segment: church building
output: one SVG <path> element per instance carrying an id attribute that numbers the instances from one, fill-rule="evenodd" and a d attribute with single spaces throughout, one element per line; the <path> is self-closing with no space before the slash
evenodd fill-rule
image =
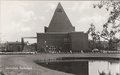
<path id="1" fill-rule="evenodd" d="M 51 21 L 48 27 L 45 27 L 44 31 L 46 32 L 42 33 L 37 33 L 37 50 L 41 52 L 53 52 L 51 51 L 58 52 L 80 52 L 81 50 L 84 51 L 88 50 L 88 35 L 87 33 L 79 32 L 75 32 L 75 27 L 73 26 L 72 25 L 63 8 L 60 3 L 59 3 L 55 11 Z"/>

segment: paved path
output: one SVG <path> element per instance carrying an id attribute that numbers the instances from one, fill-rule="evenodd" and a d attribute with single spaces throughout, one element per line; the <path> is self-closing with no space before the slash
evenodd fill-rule
<path id="1" fill-rule="evenodd" d="M 0 70 L 2 71 L 7 75 L 73 75 L 71 74 L 65 73 L 53 70 L 48 69 L 38 65 L 32 61 L 37 58 L 38 59 L 36 56 L 32 55 L 22 55 L 24 56 L 20 55 L 0 55 Z"/>

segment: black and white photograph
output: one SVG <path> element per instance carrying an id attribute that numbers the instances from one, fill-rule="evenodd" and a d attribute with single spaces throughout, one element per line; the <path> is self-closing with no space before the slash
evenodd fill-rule
<path id="1" fill-rule="evenodd" d="M 0 0 L 0 75 L 120 75 L 120 0 Z"/>

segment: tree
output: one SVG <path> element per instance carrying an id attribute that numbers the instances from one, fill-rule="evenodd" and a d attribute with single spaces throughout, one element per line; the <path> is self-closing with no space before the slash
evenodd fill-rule
<path id="1" fill-rule="evenodd" d="M 101 45 L 100 40 L 100 32 L 98 30 L 97 32 L 94 24 L 91 24 L 89 30 L 87 32 L 88 35 L 89 33 L 92 38 L 92 41 L 89 41 L 90 45 L 90 49 L 94 49 L 95 48 L 99 49 L 100 47 L 100 43 Z"/>
<path id="2" fill-rule="evenodd" d="M 93 27 L 91 26 L 92 27 L 87 31 L 92 33 L 93 33 L 93 34 L 91 35 L 93 39 L 94 40 L 99 37 L 99 41 L 101 37 L 102 38 L 103 38 L 108 41 L 109 46 L 109 50 L 111 50 L 115 49 L 113 46 L 113 45 L 116 46 L 114 45 L 120 42 L 120 38 L 118 38 L 117 39 L 116 34 L 119 34 L 120 36 L 120 1 L 108 0 L 110 1 L 104 0 L 106 1 L 102 0 L 97 4 L 93 4 L 93 8 L 99 7 L 98 8 L 100 9 L 104 7 L 106 10 L 107 11 L 111 12 L 109 14 L 109 16 L 107 21 L 104 25 L 103 23 L 103 29 L 101 33 L 99 34 L 95 33 L 95 29 L 94 32 L 94 33 L 93 32 L 92 30 L 89 30 Z M 110 27 L 111 24 L 112 26 L 110 31 L 108 31 L 109 26 Z M 93 35 L 94 34 L 94 37 Z"/>

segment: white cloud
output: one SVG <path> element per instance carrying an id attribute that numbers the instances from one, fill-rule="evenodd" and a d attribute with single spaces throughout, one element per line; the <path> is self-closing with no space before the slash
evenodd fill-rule
<path id="1" fill-rule="evenodd" d="M 40 16 L 39 19 L 43 21 L 46 19 L 44 16 Z"/>
<path id="2" fill-rule="evenodd" d="M 21 28 L 21 31 L 24 32 L 30 32 L 31 30 L 31 28 L 29 27 L 25 27 Z"/>
<path id="3" fill-rule="evenodd" d="M 76 11 L 79 7 L 79 3 L 74 3 L 72 7 L 71 6 L 71 11 Z"/>
<path id="4" fill-rule="evenodd" d="M 22 21 L 25 22 L 26 22 L 30 20 L 34 17 L 34 12 L 32 11 L 25 11 L 24 10 L 23 15 Z"/>
<path id="5" fill-rule="evenodd" d="M 85 21 L 92 22 L 98 23 L 102 21 L 102 23 L 105 19 L 106 21 L 106 17 L 96 14 L 93 16 L 87 16 L 80 18 L 80 21 L 79 19 L 78 23 L 83 22 L 87 22 Z"/>
<path id="6" fill-rule="evenodd" d="M 50 6 L 50 9 L 55 9 L 56 8 L 56 4 L 51 3 L 47 5 Z"/>

